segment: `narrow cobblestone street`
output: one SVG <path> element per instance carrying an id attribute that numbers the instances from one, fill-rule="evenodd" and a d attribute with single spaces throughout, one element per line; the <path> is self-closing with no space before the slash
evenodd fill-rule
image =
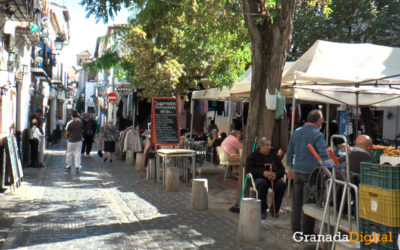
<path id="1" fill-rule="evenodd" d="M 32 168 L 25 169 L 25 180 L 20 188 L 0 194 L 1 205 L 0 216 L 0 248 L 6 249 L 15 248 L 44 249 L 136 249 L 140 248 L 173 249 L 202 248 L 207 249 L 298 249 L 304 246 L 294 242 L 289 227 L 289 215 L 282 214 L 279 219 L 267 218 L 263 223 L 263 240 L 255 244 L 248 244 L 236 240 L 238 214 L 229 213 L 228 209 L 232 204 L 235 188 L 222 182 L 222 177 L 214 175 L 206 176 L 209 180 L 209 211 L 194 211 L 190 209 L 190 187 L 182 182 L 179 192 L 165 192 L 160 184 L 141 178 L 132 165 L 128 166 L 118 157 L 111 163 L 106 163 L 93 151 L 90 157 L 82 157 L 82 170 L 79 174 L 74 171 L 68 172 L 63 171 L 65 160 L 65 144 L 50 147 L 46 153 L 45 168 L 38 169 Z"/>

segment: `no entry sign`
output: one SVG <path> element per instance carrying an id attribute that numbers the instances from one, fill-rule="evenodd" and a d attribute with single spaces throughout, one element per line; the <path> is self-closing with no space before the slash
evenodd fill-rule
<path id="1" fill-rule="evenodd" d="M 110 103 L 116 103 L 117 101 L 117 99 L 118 95 L 116 93 L 112 92 L 110 93 L 108 93 L 107 96 L 107 101 Z"/>

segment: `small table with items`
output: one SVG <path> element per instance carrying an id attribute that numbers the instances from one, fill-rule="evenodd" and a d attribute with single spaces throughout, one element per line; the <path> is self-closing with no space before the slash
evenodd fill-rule
<path id="1" fill-rule="evenodd" d="M 187 159 L 184 159 L 188 157 L 192 158 L 192 165 L 193 179 L 195 178 L 196 170 L 196 166 L 195 162 L 196 158 L 196 151 L 188 149 L 159 149 L 158 151 L 157 149 L 156 164 L 156 181 L 160 183 L 161 177 L 161 167 L 163 171 L 162 184 L 163 182 L 163 188 L 165 188 L 166 171 L 167 167 L 167 163 L 169 158 L 177 157 L 181 157 L 184 158 L 183 165 L 184 178 L 188 183 L 188 168 Z M 160 161 L 161 160 L 162 157 L 162 166 Z"/>

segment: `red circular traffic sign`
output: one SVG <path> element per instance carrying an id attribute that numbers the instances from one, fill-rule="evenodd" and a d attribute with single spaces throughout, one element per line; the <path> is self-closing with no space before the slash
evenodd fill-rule
<path id="1" fill-rule="evenodd" d="M 107 96 L 107 101 L 110 103 L 116 103 L 117 101 L 117 99 L 118 95 L 116 93 L 112 92 L 110 93 L 108 93 Z"/>

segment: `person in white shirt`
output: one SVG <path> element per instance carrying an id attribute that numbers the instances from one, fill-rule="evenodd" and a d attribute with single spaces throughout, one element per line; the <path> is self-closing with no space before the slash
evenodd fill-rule
<path id="1" fill-rule="evenodd" d="M 30 152 L 30 162 L 29 166 L 32 167 L 38 168 L 44 166 L 39 164 L 39 144 L 43 137 L 43 134 L 41 130 L 38 126 L 38 121 L 34 118 L 31 122 L 31 127 L 29 132 Z"/>

